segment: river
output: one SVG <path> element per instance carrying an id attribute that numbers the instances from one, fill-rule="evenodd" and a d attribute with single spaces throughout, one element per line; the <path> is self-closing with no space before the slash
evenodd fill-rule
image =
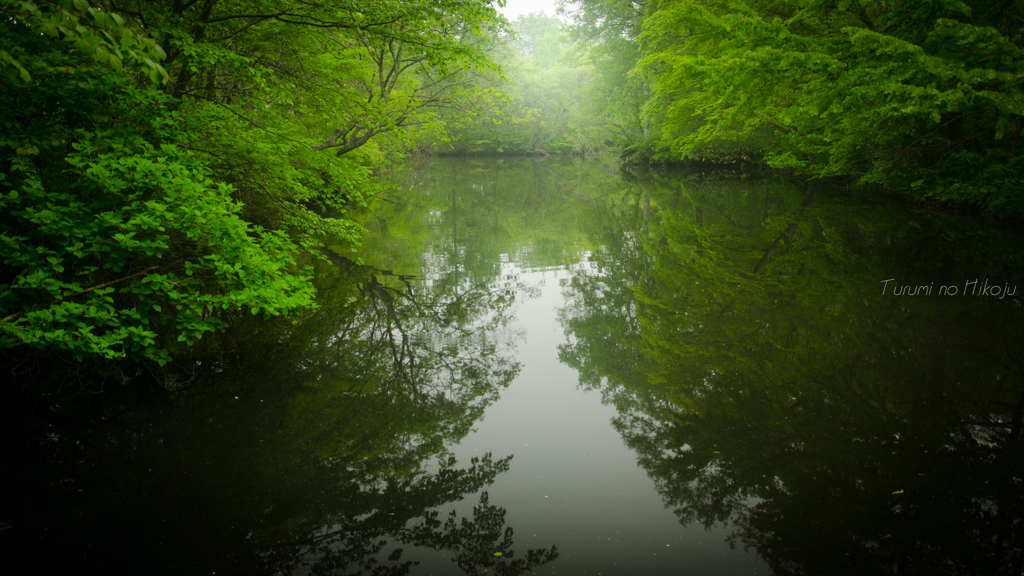
<path id="1" fill-rule="evenodd" d="M 262 322 L 240 316 L 230 332 L 197 348 L 185 372 L 156 374 L 169 393 L 110 382 L 103 398 L 55 397 L 51 416 L 30 422 L 28 438 L 8 450 L 0 535 L 6 558 L 32 557 L 40 573 L 147 571 L 159 574 L 736 574 L 1018 574 L 1024 562 L 1021 431 L 1024 408 L 1024 351 L 1021 230 L 1000 222 L 913 207 L 869 189 L 805 183 L 755 170 L 628 171 L 611 158 L 415 159 L 394 189 L 376 199 L 363 219 L 368 238 L 355 253 L 341 246 L 316 265 L 321 309 L 299 321 Z"/>

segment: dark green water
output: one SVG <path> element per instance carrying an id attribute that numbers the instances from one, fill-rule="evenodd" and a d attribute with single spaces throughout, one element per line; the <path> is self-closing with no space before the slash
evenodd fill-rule
<path id="1" fill-rule="evenodd" d="M 317 264 L 322 309 L 298 324 L 238 319 L 233 331 L 196 349 L 191 382 L 182 373 L 152 375 L 176 390 L 166 393 L 136 384 L 105 383 L 103 395 L 47 397 L 39 416 L 11 426 L 4 461 L 0 541 L 5 560 L 32 563 L 34 573 L 281 574 L 1019 574 L 1024 560 L 1021 430 L 1024 414 L 1021 231 L 988 221 L 916 210 L 872 193 L 794 184 L 772 174 L 621 173 L 613 160 L 540 159 L 425 160 L 409 169 L 400 188 L 378 203 L 364 223 L 371 232 L 356 267 L 339 258 Z"/>

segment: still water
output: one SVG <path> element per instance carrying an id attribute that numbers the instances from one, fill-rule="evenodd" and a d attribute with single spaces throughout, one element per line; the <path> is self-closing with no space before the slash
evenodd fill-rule
<path id="1" fill-rule="evenodd" d="M 356 254 L 341 248 L 316 265 L 322 308 L 297 323 L 237 319 L 233 331 L 196 349 L 189 370 L 152 375 L 173 392 L 109 382 L 103 395 L 54 397 L 50 413 L 27 424 L 27 436 L 7 448 L 1 519 L 14 526 L 0 532 L 5 558 L 32 558 L 40 573 L 119 572 L 250 574 L 795 574 L 1019 574 L 1024 562 L 1021 431 L 1024 408 L 1024 335 L 1021 330 L 1022 236 L 1018 229 L 972 217 L 924 212 L 871 191 L 798 184 L 773 173 L 623 172 L 614 159 L 428 159 L 417 162 L 362 220 L 370 235 Z"/>

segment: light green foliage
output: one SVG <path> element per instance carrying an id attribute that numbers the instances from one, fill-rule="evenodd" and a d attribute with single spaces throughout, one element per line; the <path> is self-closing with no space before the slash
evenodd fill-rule
<path id="1" fill-rule="evenodd" d="M 644 121 L 641 113 L 650 93 L 646 80 L 632 72 L 640 58 L 639 37 L 643 21 L 644 3 L 630 0 L 575 0 L 564 4 L 573 4 L 572 22 L 567 28 L 568 35 L 576 42 L 571 53 L 576 66 L 588 65 L 591 70 L 592 81 L 583 94 L 584 113 L 588 124 L 600 130 L 602 135 L 623 150 L 623 155 L 645 161 L 651 159 L 655 151 L 653 145 L 659 127 Z"/>
<path id="2" fill-rule="evenodd" d="M 586 94 L 593 81 L 589 63 L 573 63 L 566 58 L 566 51 L 569 43 L 559 19 L 535 13 L 519 17 L 513 24 L 515 35 L 507 38 L 493 50 L 492 55 L 501 66 L 507 83 L 495 83 L 493 88 L 504 96 L 495 102 L 475 122 L 461 129 L 454 125 L 452 129 L 458 135 L 453 139 L 452 147 L 456 153 L 550 154 L 557 153 L 589 153 L 602 147 L 601 123 L 587 116 Z"/>
<path id="3" fill-rule="evenodd" d="M 313 289 L 295 266 L 295 247 L 318 248 L 326 241 L 348 248 L 357 245 L 363 230 L 351 218 L 369 195 L 382 192 L 371 175 L 391 154 L 441 134 L 436 111 L 471 104 L 479 93 L 473 75 L 495 68 L 481 47 L 499 19 L 490 3 L 479 0 L 431 2 L 384 1 L 356 7 L 344 1 L 312 6 L 304 2 L 152 2 L 94 8 L 81 1 L 32 3 L 3 1 L 2 68 L 14 82 L 4 89 L 4 241 L 3 344 L 66 353 L 78 360 L 94 357 L 166 360 L 175 340 L 191 345 L 203 333 L 223 327 L 239 311 L 254 314 L 289 314 L 311 304 Z M 138 86 L 159 84 L 164 92 Z"/>
<path id="4" fill-rule="evenodd" d="M 25 60 L 32 80 L 7 86 L 0 95 L 4 138 L 0 145 L 0 206 L 2 267 L 0 305 L 3 312 L 0 348 L 27 346 L 46 353 L 66 355 L 76 360 L 95 358 L 166 361 L 175 340 L 191 344 L 203 334 L 224 326 L 224 316 L 237 311 L 254 314 L 289 314 L 311 305 L 313 292 L 304 273 L 295 271 L 292 244 L 284 235 L 247 224 L 239 216 L 240 206 L 231 199 L 231 186 L 211 179 L 209 170 L 184 148 L 188 143 L 179 128 L 186 120 L 170 111 L 171 100 L 153 88 L 136 88 L 130 78 L 115 69 L 91 67 L 84 54 L 71 52 L 23 25 L 10 25 L 3 36 L 33 58 Z"/>
<path id="5" fill-rule="evenodd" d="M 541 13 L 533 13 L 518 17 L 514 24 L 516 35 L 513 45 L 519 54 L 532 59 L 535 65 L 545 69 L 554 67 L 561 60 L 563 49 L 562 24 L 559 19 L 545 16 Z"/>
<path id="6" fill-rule="evenodd" d="M 1016 157 L 1024 116 L 1022 32 L 1024 16 L 1019 2 L 933 0 L 926 2 L 694 2 L 669 0 L 654 4 L 643 26 L 644 57 L 638 69 L 654 80 L 654 93 L 646 115 L 663 125 L 665 140 L 678 155 L 691 156 L 720 141 L 747 149 L 762 147 L 771 166 L 791 168 L 817 177 L 855 175 L 862 181 L 895 186 L 923 197 L 980 203 L 996 212 L 1022 212 L 1024 203 L 1013 191 L 1023 180 Z"/>
<path id="7" fill-rule="evenodd" d="M 573 101 L 582 73 L 566 65 L 563 59 L 563 38 L 560 20 L 538 14 L 520 16 L 514 24 L 518 36 L 514 46 L 520 56 L 515 63 L 515 75 L 513 79 L 515 94 L 513 101 L 518 121 L 517 134 L 519 141 L 510 146 L 515 151 L 540 152 L 566 152 L 571 150 L 572 143 L 570 125 L 574 118 Z"/>
<path id="8" fill-rule="evenodd" d="M 165 90 L 182 100 L 179 109 L 190 117 L 200 117 L 191 146 L 214 172 L 236 187 L 236 198 L 245 202 L 244 217 L 251 221 L 286 231 L 307 248 L 322 247 L 322 240 L 354 247 L 364 231 L 350 219 L 368 196 L 381 192 L 370 174 L 408 148 L 443 137 L 438 111 L 455 110 L 470 114 L 484 92 L 474 82 L 480 71 L 493 69 L 482 48 L 499 19 L 491 4 L 479 0 L 447 0 L 443 2 L 404 2 L 388 1 L 358 4 L 344 2 L 310 3 L 289 1 L 265 5 L 259 3 L 214 1 L 202 3 L 154 2 L 124 9 L 134 23 L 160 38 L 168 53 L 166 65 L 172 78 Z"/>

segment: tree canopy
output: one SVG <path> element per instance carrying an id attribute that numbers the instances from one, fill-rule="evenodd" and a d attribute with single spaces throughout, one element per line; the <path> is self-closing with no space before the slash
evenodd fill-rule
<path id="1" fill-rule="evenodd" d="M 93 11 L 94 28 L 78 24 L 81 47 L 69 48 L 36 31 L 54 22 L 68 19 L 69 8 L 55 8 L 50 20 L 7 22 L 3 38 L 20 70 L 0 92 L 4 130 L 0 177 L 2 218 L 2 347 L 30 346 L 46 354 L 67 354 L 76 361 L 91 358 L 167 361 L 167 345 L 177 340 L 190 343 L 203 333 L 224 326 L 217 311 L 240 309 L 271 315 L 292 314 L 312 304 L 313 291 L 303 270 L 295 267 L 295 250 L 285 234 L 243 221 L 229 184 L 213 180 L 209 167 L 191 151 L 186 134 L 187 119 L 171 109 L 174 101 L 151 84 L 150 77 L 160 80 L 162 69 L 145 62 L 124 70 L 121 58 L 95 38 L 113 38 L 104 28 L 114 17 Z M 142 83 L 131 77 L 133 70 L 147 78 Z M 128 47 L 136 37 L 126 33 Z M 94 65 L 105 58 L 107 66 Z"/>
<path id="2" fill-rule="evenodd" d="M 1018 191 L 1024 178 L 1018 153 L 1024 121 L 1024 97 L 1020 79 L 1024 64 L 1024 9 L 1019 2 L 995 0 L 905 2 L 882 0 L 830 2 L 660 0 L 642 3 L 599 0 L 569 1 L 573 34 L 587 45 L 597 67 L 612 80 L 601 89 L 606 122 L 619 114 L 623 151 L 637 162 L 716 162 L 759 161 L 815 178 L 843 178 L 899 191 L 921 199 L 976 205 L 995 215 L 1024 214 L 1024 204 Z"/>
<path id="3" fill-rule="evenodd" d="M 1024 116 L 1024 94 L 1020 80 L 1024 64 L 1024 9 L 1019 2 L 939 0 L 924 2 L 693 2 L 670 0 L 651 4 L 641 37 L 645 54 L 636 71 L 651 80 L 654 90 L 645 114 L 663 123 L 664 141 L 677 153 L 687 155 L 717 140 L 763 148 L 768 164 L 819 177 L 852 175 L 861 181 L 899 187 L 923 198 L 981 203 L 993 212 L 1022 212 L 1024 206 L 1018 190 L 1023 176 L 1017 156 Z"/>
<path id="4" fill-rule="evenodd" d="M 1 0 L 0 54 L 4 134 L 0 144 L 0 206 L 4 225 L 0 279 L 0 346 L 73 358 L 165 362 L 174 346 L 188 347 L 203 334 L 223 327 L 236 312 L 298 317 L 315 305 L 305 266 L 328 246 L 341 251 L 356 249 L 365 231 L 358 221 L 370 198 L 387 194 L 381 170 L 405 151 L 535 154 L 586 153 L 615 147 L 633 161 L 759 161 L 815 178 L 840 178 L 906 192 L 919 198 L 977 204 L 995 214 L 1022 214 L 1020 140 L 1024 123 L 1024 95 L 1021 91 L 1023 10 L 1019 3 L 992 0 L 741 2 L 578 0 L 564 7 L 561 19 L 533 13 L 507 23 L 487 0 L 282 1 L 162 0 L 147 3 Z"/>
<path id="5" fill-rule="evenodd" d="M 0 41 L 0 67 L 7 81 L 0 92 L 4 136 L 0 144 L 3 260 L 0 284 L 2 348 L 62 355 L 76 361 L 94 359 L 166 362 L 173 347 L 191 344 L 204 333 L 222 328 L 236 312 L 296 316 L 315 305 L 305 264 L 325 242 L 356 246 L 362 230 L 351 217 L 380 186 L 371 176 L 389 152 L 407 149 L 420 139 L 440 137 L 439 109 L 474 110 L 478 74 L 496 68 L 482 47 L 501 21 L 488 1 L 474 0 L 407 2 L 278 2 L 271 5 L 213 0 L 134 3 L 108 2 L 100 9 L 82 0 L 37 3 L 3 0 L 0 13 L 6 21 Z"/>

